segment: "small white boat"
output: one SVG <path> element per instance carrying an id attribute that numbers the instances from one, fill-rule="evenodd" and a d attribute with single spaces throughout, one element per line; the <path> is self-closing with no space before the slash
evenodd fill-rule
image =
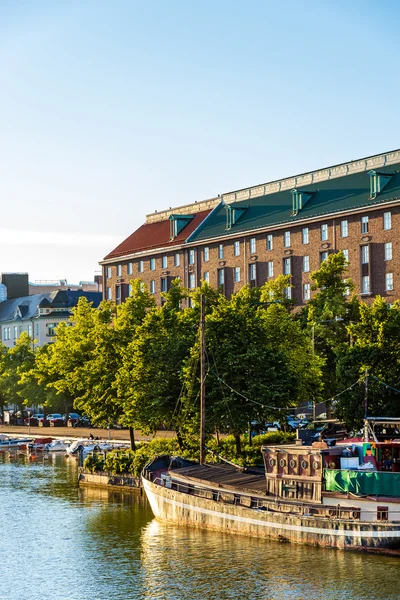
<path id="1" fill-rule="evenodd" d="M 73 442 L 70 445 L 66 450 L 66 456 L 76 456 L 80 454 L 84 457 L 88 456 L 92 452 L 97 452 L 108 451 L 113 449 L 113 445 L 104 441 L 96 440 L 81 439 Z"/>
<path id="2" fill-rule="evenodd" d="M 49 453 L 60 452 L 66 452 L 72 442 L 69 440 L 56 439 L 49 443 L 45 444 L 45 445 L 43 449 L 44 451 Z"/>
<path id="3" fill-rule="evenodd" d="M 32 438 L 14 438 L 9 436 L 5 434 L 0 434 L 0 450 L 6 450 L 14 448 L 18 448 L 22 445 L 26 444 L 32 441 Z"/>

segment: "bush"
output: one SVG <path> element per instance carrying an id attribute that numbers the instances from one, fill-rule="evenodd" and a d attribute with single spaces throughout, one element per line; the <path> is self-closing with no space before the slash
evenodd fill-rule
<path id="1" fill-rule="evenodd" d="M 92 473 L 98 472 L 104 470 L 104 459 L 100 455 L 96 453 L 91 453 L 85 460 L 83 465 L 85 469 Z"/>

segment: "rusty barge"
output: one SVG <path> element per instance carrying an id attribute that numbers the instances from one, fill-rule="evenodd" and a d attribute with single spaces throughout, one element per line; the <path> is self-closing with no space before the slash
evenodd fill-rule
<path id="1" fill-rule="evenodd" d="M 400 443 L 374 445 L 360 443 L 353 451 L 361 456 L 348 457 L 349 449 L 344 446 L 329 447 L 321 442 L 320 447 L 294 446 L 262 447 L 265 469 L 240 469 L 224 464 L 197 464 L 175 457 L 159 457 L 147 465 L 142 474 L 143 486 L 156 519 L 188 526 L 259 537 L 271 538 L 284 542 L 293 542 L 335 548 L 400 554 L 400 473 L 383 469 L 384 461 L 376 462 L 371 471 L 370 453 L 383 458 L 389 447 L 392 454 L 397 456 L 400 465 Z"/>

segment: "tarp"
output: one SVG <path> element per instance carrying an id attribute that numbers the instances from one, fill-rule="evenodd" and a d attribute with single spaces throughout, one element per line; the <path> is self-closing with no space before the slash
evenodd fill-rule
<path id="1" fill-rule="evenodd" d="M 366 472 L 347 470 L 324 469 L 325 487 L 326 491 L 352 493 L 362 495 L 400 496 L 400 473 L 384 472 Z"/>

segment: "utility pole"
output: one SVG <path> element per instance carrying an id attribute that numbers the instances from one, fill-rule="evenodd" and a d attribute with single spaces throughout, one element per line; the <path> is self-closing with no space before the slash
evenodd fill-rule
<path id="1" fill-rule="evenodd" d="M 200 392 L 200 464 L 205 464 L 205 297 L 202 293 L 201 297 L 200 314 Z"/>

